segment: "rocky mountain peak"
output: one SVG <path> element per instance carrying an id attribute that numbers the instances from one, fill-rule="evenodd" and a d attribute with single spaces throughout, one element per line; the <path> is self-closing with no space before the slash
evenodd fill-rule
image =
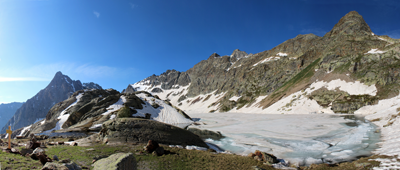
<path id="1" fill-rule="evenodd" d="M 220 55 L 216 53 L 214 53 L 208 58 L 210 59 L 211 58 L 215 58 L 220 57 Z"/>
<path id="2" fill-rule="evenodd" d="M 2 129 L 1 133 L 5 132 L 9 125 L 14 129 L 18 129 L 33 123 L 37 120 L 45 117 L 47 113 L 53 105 L 66 99 L 70 96 L 75 92 L 83 89 L 82 83 L 78 80 L 73 80 L 66 75 L 63 75 L 59 70 L 51 81 L 47 86 L 47 87 L 39 91 L 36 95 L 29 99 L 16 111 L 14 115 L 6 124 Z"/>
<path id="3" fill-rule="evenodd" d="M 360 36 L 371 35 L 372 32 L 370 28 L 363 18 L 359 13 L 355 11 L 351 11 L 339 20 L 339 21 L 333 28 L 330 32 L 326 33 L 324 37 L 333 37 L 343 35 L 349 35 Z"/>
<path id="4" fill-rule="evenodd" d="M 231 57 L 238 59 L 243 58 L 248 55 L 245 51 L 240 51 L 239 49 L 235 49 L 231 55 Z"/>
<path id="5" fill-rule="evenodd" d="M 83 85 L 82 85 L 84 89 L 101 89 L 99 90 L 103 89 L 99 84 L 92 82 L 88 82 L 90 83 L 83 83 Z"/>

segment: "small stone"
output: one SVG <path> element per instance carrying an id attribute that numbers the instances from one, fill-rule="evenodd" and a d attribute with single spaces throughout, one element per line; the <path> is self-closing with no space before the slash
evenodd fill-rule
<path id="1" fill-rule="evenodd" d="M 60 160 L 58 158 L 55 154 L 53 157 L 53 160 L 58 161 Z"/>
<path id="2" fill-rule="evenodd" d="M 158 142 L 150 140 L 149 140 L 147 145 L 145 146 L 145 150 L 149 153 L 151 153 L 159 147 L 159 146 Z"/>

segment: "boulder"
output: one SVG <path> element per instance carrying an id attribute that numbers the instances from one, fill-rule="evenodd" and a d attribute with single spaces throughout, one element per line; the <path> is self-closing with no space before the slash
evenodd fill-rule
<path id="1" fill-rule="evenodd" d="M 153 151 L 152 154 L 156 156 L 160 156 L 164 155 L 165 151 L 164 153 L 164 148 L 163 147 L 159 147 Z"/>
<path id="2" fill-rule="evenodd" d="M 41 143 L 39 142 L 37 142 L 37 140 L 35 136 L 33 136 L 29 142 L 27 146 L 27 149 L 31 149 L 34 150 L 39 147 L 40 147 Z"/>
<path id="3" fill-rule="evenodd" d="M 211 139 L 215 140 L 219 140 L 225 137 L 218 131 L 216 132 L 204 129 L 204 130 L 199 129 L 195 128 L 188 128 L 189 131 L 199 136 L 200 138 L 205 139 L 211 138 Z"/>
<path id="4" fill-rule="evenodd" d="M 32 153 L 32 154 L 36 154 L 43 153 L 44 155 L 45 151 L 44 150 L 39 147 L 35 149 Z"/>
<path id="5" fill-rule="evenodd" d="M 48 162 L 52 162 L 51 158 L 49 158 L 46 154 L 42 153 L 39 153 L 38 155 L 37 153 L 37 157 L 42 164 L 43 165 L 44 165 Z"/>
<path id="6" fill-rule="evenodd" d="M 42 167 L 42 169 L 40 170 L 82 170 L 82 168 L 80 166 L 73 162 L 65 163 L 48 162 Z"/>
<path id="7" fill-rule="evenodd" d="M 157 149 L 158 147 L 159 149 L 159 145 L 158 142 L 150 140 L 149 140 L 147 145 L 145 146 L 145 150 L 149 153 L 151 153 Z"/>
<path id="8" fill-rule="evenodd" d="M 54 154 L 53 158 L 54 159 L 52 160 L 59 161 L 59 159 L 56 154 L 55 156 Z"/>
<path id="9" fill-rule="evenodd" d="M 123 143 L 144 143 L 150 140 L 156 141 L 160 143 L 171 145 L 193 145 L 208 148 L 208 147 L 201 138 L 189 131 L 184 129 L 160 122 L 152 120 L 136 118 L 118 118 L 110 120 L 103 123 L 102 129 L 99 134 L 99 141 L 108 141 L 109 144 L 116 143 L 114 144 Z"/>
<path id="10" fill-rule="evenodd" d="M 97 161 L 93 164 L 94 168 L 92 169 L 97 170 L 105 170 L 103 169 L 112 170 L 136 170 L 137 168 L 136 160 L 132 153 L 117 153 L 105 158 L 101 159 Z"/>
<path id="11" fill-rule="evenodd" d="M 262 161 L 266 162 L 270 164 L 277 163 L 279 162 L 277 158 L 274 155 L 266 153 L 267 152 L 262 152 L 258 150 L 256 150 L 254 154 L 251 155 L 254 155 L 254 159 L 261 161 Z M 250 154 L 249 155 L 250 157 Z"/>
<path id="12" fill-rule="evenodd" d="M 27 154 L 32 154 L 33 150 L 31 149 L 21 149 L 20 153 L 21 153 L 22 156 L 25 156 Z"/>
<path id="13" fill-rule="evenodd" d="M 274 155 L 263 152 L 262 153 L 262 157 L 264 162 L 267 162 L 271 164 L 276 163 L 278 163 L 279 162 L 275 156 Z"/>

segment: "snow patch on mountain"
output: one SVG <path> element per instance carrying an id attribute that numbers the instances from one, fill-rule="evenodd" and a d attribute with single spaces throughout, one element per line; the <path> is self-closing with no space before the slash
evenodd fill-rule
<path id="1" fill-rule="evenodd" d="M 366 53 L 364 54 L 381 54 L 387 52 L 385 51 L 381 51 L 377 49 L 372 49 Z"/>
<path id="2" fill-rule="evenodd" d="M 269 57 L 265 59 L 260 61 L 253 65 L 253 67 L 258 65 L 259 64 L 265 63 L 271 61 L 279 60 L 281 58 L 279 57 Z"/>
<path id="3" fill-rule="evenodd" d="M 177 107 L 178 105 L 178 107 L 186 112 L 203 113 L 207 113 L 211 111 L 215 111 L 219 109 L 219 104 L 217 104 L 220 99 L 226 94 L 226 92 L 217 94 L 214 93 L 217 91 L 213 91 L 213 92 L 205 94 L 203 94 L 193 97 L 191 97 L 181 101 L 182 102 L 178 103 L 179 96 L 174 96 L 176 97 L 171 98 L 171 103 L 175 105 L 175 102 Z"/>
<path id="4" fill-rule="evenodd" d="M 58 130 L 62 129 L 62 125 L 67 121 L 70 115 L 71 114 L 66 114 L 66 111 L 71 107 L 77 104 L 80 100 L 83 95 L 83 93 L 79 93 L 76 97 L 77 100 L 61 112 L 59 118 L 58 116 L 59 121 L 57 122 L 56 127 L 48 131 Z"/>
<path id="5" fill-rule="evenodd" d="M 16 136 L 21 136 L 26 132 L 24 131 L 30 130 L 30 129 L 32 125 L 30 125 L 25 127 L 24 127 L 22 131 L 21 131 L 19 135 Z"/>
<path id="6" fill-rule="evenodd" d="M 143 109 L 136 109 L 137 113 L 132 116 L 138 116 L 145 117 L 146 112 L 147 113 L 151 114 L 151 118 L 157 121 L 170 124 L 189 124 L 193 122 L 192 120 L 186 118 L 181 114 L 174 108 L 163 101 L 155 98 L 153 97 L 148 97 L 145 93 L 141 93 L 136 95 L 146 103 L 143 105 Z M 160 107 L 155 108 L 151 105 L 153 105 L 156 104 Z"/>
<path id="7" fill-rule="evenodd" d="M 384 41 L 388 42 L 387 46 L 386 44 L 385 47 L 391 45 L 395 44 L 394 43 L 386 39 L 379 37 L 378 38 L 378 39 Z"/>
<path id="8" fill-rule="evenodd" d="M 236 101 L 242 96 L 233 96 L 228 100 Z"/>
<path id="9" fill-rule="evenodd" d="M 280 53 L 275 54 L 282 57 L 287 56 L 289 55 L 287 53 L 283 53 L 279 52 Z"/>
<path id="10" fill-rule="evenodd" d="M 107 106 L 107 111 L 101 114 L 103 115 L 107 115 L 118 110 L 123 107 L 124 107 L 124 102 L 125 104 L 126 100 L 125 96 L 121 95 L 123 96 L 120 96 L 120 98 L 117 102 L 113 104 L 108 107 Z"/>
<path id="11" fill-rule="evenodd" d="M 375 85 L 368 86 L 364 84 L 359 81 L 352 82 L 348 82 L 338 79 L 328 82 L 322 81 L 318 81 L 311 84 L 309 89 L 315 89 L 311 91 L 311 92 L 321 88 L 324 87 L 328 89 L 329 90 L 334 90 L 337 88 L 339 88 L 339 90 L 344 91 L 350 94 L 351 95 L 361 95 L 366 94 L 370 95 L 375 96 L 377 92 L 377 89 Z"/>
<path id="12" fill-rule="evenodd" d="M 379 127 L 381 132 L 381 141 L 382 142 L 378 143 L 380 147 L 374 151 L 375 154 L 379 154 L 383 155 L 394 156 L 400 159 L 400 113 L 399 114 L 400 106 L 400 94 L 397 96 L 389 99 L 381 100 L 375 105 L 371 105 L 365 106 L 356 111 L 355 114 L 363 114 L 367 116 L 365 118 L 371 121 Z M 380 166 L 384 168 L 376 168 L 379 169 L 398 169 L 391 165 L 395 165 L 399 162 L 397 160 L 385 159 L 376 159 L 381 162 Z"/>
<path id="13" fill-rule="evenodd" d="M 375 85 L 368 86 L 358 81 L 352 82 L 348 82 L 338 79 L 327 82 L 323 81 L 317 81 L 311 84 L 309 88 L 308 88 L 303 91 L 299 91 L 292 94 L 278 101 L 267 108 L 263 109 L 256 104 L 267 96 L 260 96 L 257 100 L 253 106 L 246 106 L 240 109 L 234 108 L 228 112 L 245 113 L 250 113 L 273 114 L 308 114 L 325 113 L 329 113 L 333 114 L 334 112 L 332 111 L 330 106 L 325 108 L 321 106 L 314 100 L 309 99 L 308 96 L 310 94 L 314 91 L 324 87 L 331 91 L 336 89 L 347 92 L 351 95 L 361 95 L 366 94 L 374 96 L 376 95 L 377 90 Z"/>
<path id="14" fill-rule="evenodd" d="M 137 91 L 147 91 L 151 88 L 152 88 L 150 84 L 150 80 L 146 80 L 148 81 L 140 81 L 134 84 L 131 84 L 132 88 L 136 90 Z"/>

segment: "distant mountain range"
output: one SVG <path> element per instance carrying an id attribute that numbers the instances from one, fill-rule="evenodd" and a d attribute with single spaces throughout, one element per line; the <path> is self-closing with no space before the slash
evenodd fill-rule
<path id="1" fill-rule="evenodd" d="M 11 119 L 15 113 L 23 104 L 24 103 L 16 102 L 12 102 L 14 103 L 0 104 L 0 127 L 3 127 L 7 122 L 7 121 Z"/>
<path id="2" fill-rule="evenodd" d="M 66 75 L 64 75 L 60 72 L 57 72 L 52 80 L 47 87 L 38 92 L 37 94 L 18 107 L 19 109 L 15 111 L 12 117 L 7 117 L 7 119 L 1 119 L 9 121 L 5 124 L 0 133 L 5 133 L 5 132 L 9 125 L 13 129 L 18 129 L 23 127 L 32 124 L 41 119 L 45 118 L 50 109 L 57 103 L 63 101 L 73 94 L 75 91 L 82 90 L 86 88 L 90 88 L 103 89 L 98 84 L 92 83 L 84 83 L 84 85 L 78 80 L 75 81 Z"/>

